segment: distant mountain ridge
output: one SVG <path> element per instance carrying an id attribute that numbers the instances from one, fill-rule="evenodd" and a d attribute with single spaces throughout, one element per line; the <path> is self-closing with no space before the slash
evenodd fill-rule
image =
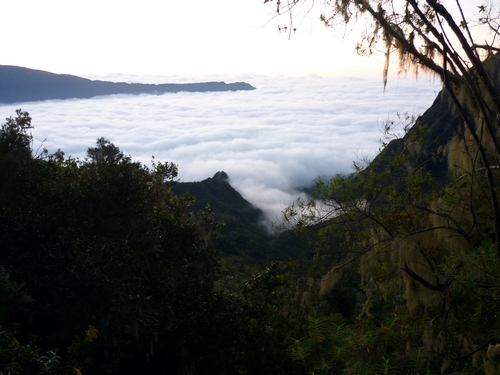
<path id="1" fill-rule="evenodd" d="M 246 90 L 253 90 L 256 88 L 245 82 L 226 83 L 222 82 L 211 82 L 176 84 L 169 83 L 161 84 L 151 84 L 116 82 L 92 80 L 72 75 L 58 74 L 16 66 L 0 65 L 0 103 L 11 103 L 31 101 L 38 101 L 56 99 L 82 99 L 96 96 L 120 94 L 150 94 L 157 95 L 166 93 L 189 92 L 233 91 Z"/>

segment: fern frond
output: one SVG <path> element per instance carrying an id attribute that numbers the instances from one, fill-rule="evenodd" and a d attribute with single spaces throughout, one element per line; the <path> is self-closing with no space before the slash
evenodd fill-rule
<path id="1" fill-rule="evenodd" d="M 325 321 L 324 317 L 314 318 L 316 317 L 309 317 L 308 322 L 308 332 L 309 334 L 312 339 L 318 342 L 323 342 L 326 336 L 326 328 L 324 323 Z"/>
<path id="2" fill-rule="evenodd" d="M 315 370 L 319 370 L 321 374 L 328 374 L 329 371 L 332 367 L 334 363 L 333 361 L 329 361 L 327 362 L 325 358 L 322 355 L 320 359 L 313 367 Z"/>
<path id="3" fill-rule="evenodd" d="M 301 340 L 295 340 L 295 341 L 291 347 L 289 347 L 289 354 L 292 359 L 292 360 L 297 361 L 304 363 L 306 359 L 311 353 L 311 348 Z"/>

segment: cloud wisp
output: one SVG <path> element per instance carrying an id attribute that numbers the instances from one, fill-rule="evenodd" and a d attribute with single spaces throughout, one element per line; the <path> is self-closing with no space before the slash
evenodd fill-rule
<path id="1" fill-rule="evenodd" d="M 35 148 L 42 143 L 52 152 L 60 148 L 69 156 L 84 158 L 88 147 L 94 146 L 97 137 L 106 137 L 134 159 L 149 165 L 153 154 L 157 160 L 175 162 L 179 167 L 181 181 L 200 181 L 223 169 L 229 176 L 233 185 L 247 200 L 264 210 L 269 220 L 277 220 L 283 208 L 300 196 L 298 188 L 309 185 L 316 176 L 329 176 L 339 173 L 350 173 L 353 161 L 363 158 L 374 158 L 378 149 L 381 136 L 380 128 L 387 119 L 396 117 L 396 113 L 420 114 L 431 105 L 440 88 L 439 83 L 425 79 L 417 81 L 410 79 L 390 81 L 385 93 L 380 79 L 305 77 L 300 78 L 248 76 L 238 78 L 255 86 L 258 90 L 235 92 L 192 93 L 167 94 L 158 96 L 144 95 L 135 96 L 121 95 L 80 100 L 34 102 L 0 106 L 0 116 L 7 117 L 14 114 L 17 107 L 28 111 L 33 117 Z"/>

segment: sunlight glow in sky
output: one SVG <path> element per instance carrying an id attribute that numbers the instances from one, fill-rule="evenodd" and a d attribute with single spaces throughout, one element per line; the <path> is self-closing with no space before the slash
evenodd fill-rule
<path id="1" fill-rule="evenodd" d="M 298 30 L 288 38 L 288 33 L 278 31 L 278 27 L 289 23 L 288 17 L 275 18 L 275 3 L 263 4 L 263 0 L 200 0 L 180 1 L 156 0 L 129 1 L 125 0 L 74 0 L 17 0 L 0 2 L 2 46 L 2 57 L 0 64 L 15 65 L 61 73 L 80 75 L 103 75 L 115 73 L 134 74 L 151 74 L 192 76 L 254 74 L 279 75 L 379 75 L 383 66 L 382 57 L 367 58 L 358 56 L 354 49 L 356 34 L 342 28 L 326 29 L 319 20 L 320 7 L 297 9 L 292 26 Z"/>
<path id="2" fill-rule="evenodd" d="M 276 1 L 263 4 L 263 0 L 194 0 L 186 1 L 152 0 L 133 1 L 127 0 L 7 0 L 0 2 L 2 49 L 0 64 L 21 66 L 54 72 L 86 76 L 118 73 L 142 75 L 146 74 L 190 77 L 211 76 L 218 77 L 253 74 L 292 76 L 302 76 L 312 74 L 326 76 L 372 76 L 381 74 L 383 66 L 383 54 L 369 58 L 358 56 L 354 47 L 366 23 L 362 19 L 354 26 L 325 29 L 318 16 L 325 9 L 320 1 L 307 1 L 294 8 L 292 22 L 296 32 L 277 31 L 279 26 L 290 25 L 289 15 L 275 17 Z M 461 1 L 466 15 L 473 17 L 483 0 Z M 455 11 L 455 4 L 450 4 L 450 11 Z"/>

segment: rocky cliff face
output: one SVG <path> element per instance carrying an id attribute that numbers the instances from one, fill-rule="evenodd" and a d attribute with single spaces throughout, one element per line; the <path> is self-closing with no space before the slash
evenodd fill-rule
<path id="1" fill-rule="evenodd" d="M 443 89 L 438 95 L 431 107 L 420 116 L 404 137 L 391 141 L 373 161 L 369 168 L 375 171 L 380 171 L 386 166 L 389 158 L 396 155 L 408 155 L 407 169 L 401 169 L 397 172 L 400 176 L 419 168 L 429 172 L 441 183 L 448 181 L 448 171 L 462 169 L 462 173 L 473 166 L 466 159 L 465 155 L 470 154 L 475 147 L 470 131 L 447 90 Z M 496 152 L 492 149 L 491 140 L 492 136 L 485 127 L 482 114 L 478 104 L 464 78 L 463 82 L 453 83 L 453 93 L 461 104 L 475 131 L 480 136 L 482 144 L 488 152 Z M 494 104 L 489 94 L 487 94 L 480 80 L 471 72 L 470 77 L 476 84 L 479 92 L 483 93 L 484 104 L 490 107 L 495 136 L 498 137 L 498 126 Z M 485 61 L 484 65 L 497 88 L 500 84 L 500 56 L 492 55 Z"/>
<path id="2" fill-rule="evenodd" d="M 495 205 L 498 195 L 500 179 L 498 162 L 499 118 L 491 92 L 485 91 L 483 82 L 472 72 L 460 82 L 454 82 L 450 92 L 443 90 L 428 110 L 420 116 L 404 137 L 390 142 L 366 169 L 359 173 L 350 186 L 360 186 L 360 194 L 355 197 L 362 202 L 361 210 L 351 212 L 357 213 L 353 234 L 363 233 L 358 243 L 363 250 L 359 256 L 359 271 L 367 298 L 361 316 L 372 317 L 381 306 L 401 308 L 412 319 L 421 319 L 426 328 L 410 327 L 417 332 L 413 342 L 407 339 L 407 348 L 419 346 L 425 350 L 429 360 L 441 365 L 442 373 L 450 373 L 450 368 L 469 357 L 477 368 L 483 366 L 486 374 L 498 372 L 497 362 L 489 371 L 490 358 L 497 358 L 493 349 L 486 350 L 492 328 L 483 315 L 479 316 L 475 327 L 470 324 L 476 311 L 486 305 L 493 287 L 488 278 L 498 278 L 498 248 Z M 500 61 L 497 56 L 492 56 L 483 63 L 498 91 Z M 326 289 L 337 282 L 340 267 L 334 268 L 324 277 Z M 351 235 L 344 244 L 348 245 L 357 238 Z M 351 224 L 341 216 L 338 221 Z"/>
<path id="3" fill-rule="evenodd" d="M 445 183 L 447 179 L 448 167 L 447 157 L 445 152 L 446 148 L 456 134 L 463 134 L 463 121 L 459 115 L 451 109 L 449 94 L 443 91 L 438 95 L 433 103 L 416 121 L 403 138 L 395 139 L 390 142 L 371 163 L 369 167 L 375 171 L 379 171 L 387 166 L 388 160 L 392 157 L 405 154 L 409 155 L 408 162 L 409 169 L 400 169 L 396 173 L 401 177 L 407 174 L 409 170 L 421 168 L 432 173 L 435 178 L 441 182 Z"/>

